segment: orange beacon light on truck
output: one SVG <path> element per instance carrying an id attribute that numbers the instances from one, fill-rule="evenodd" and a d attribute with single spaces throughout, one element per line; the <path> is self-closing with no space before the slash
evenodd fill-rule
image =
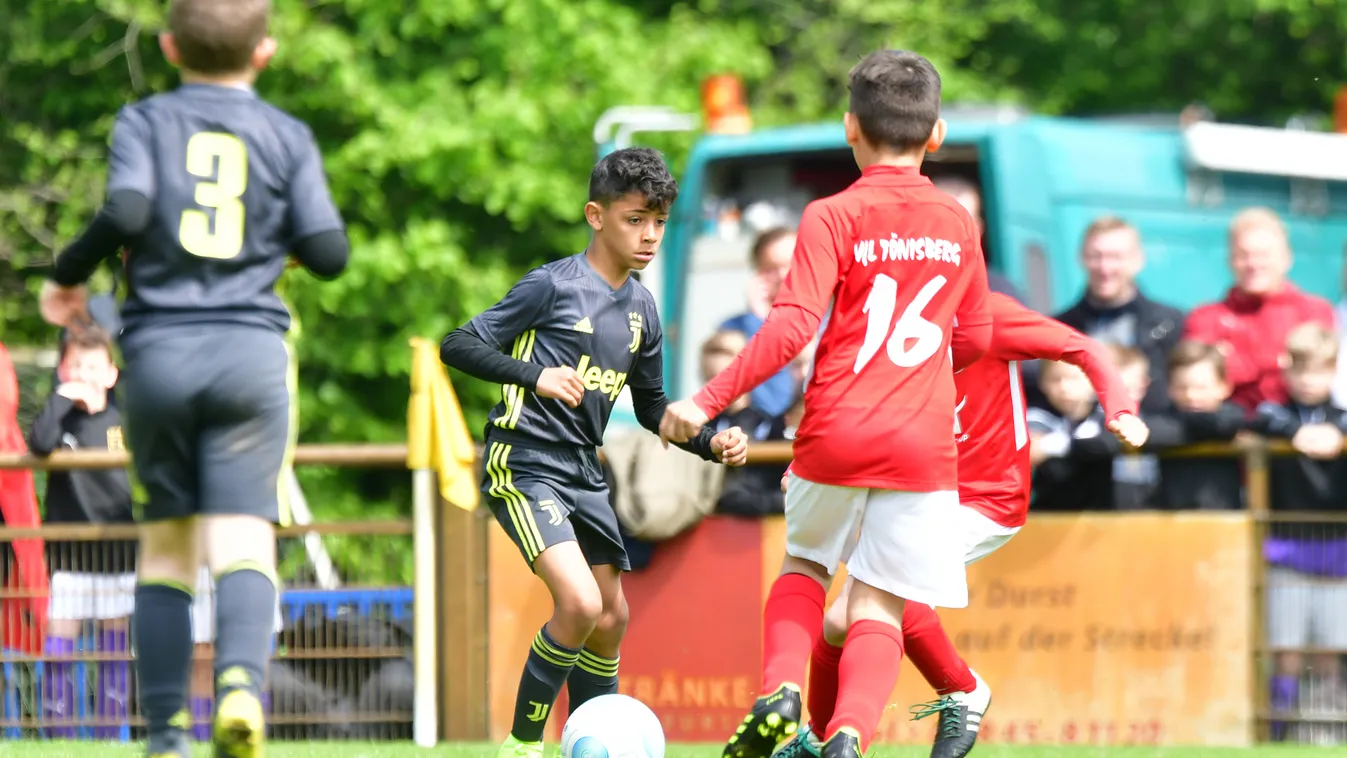
<path id="1" fill-rule="evenodd" d="M 705 132 L 716 134 L 742 134 L 751 131 L 751 119 L 746 102 L 745 90 L 741 81 L 737 76 L 730 74 L 718 74 L 708 78 L 702 83 L 701 96 Z"/>

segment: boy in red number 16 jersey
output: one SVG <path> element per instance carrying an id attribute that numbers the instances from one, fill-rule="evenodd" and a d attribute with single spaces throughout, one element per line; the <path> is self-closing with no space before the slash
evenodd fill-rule
<path id="1" fill-rule="evenodd" d="M 1031 468 L 1019 361 L 1039 359 L 1062 361 L 1080 367 L 1089 378 L 1107 415 L 1109 429 L 1134 448 L 1146 442 L 1147 429 L 1136 415 L 1137 409 L 1103 345 L 1056 321 L 1025 308 L 1007 296 L 993 293 L 988 298 L 994 329 L 992 345 L 986 356 L 954 377 L 959 399 L 954 435 L 959 449 L 959 495 L 962 506 L 945 524 L 958 538 L 960 559 L 972 564 L 1004 545 L 1026 521 L 1030 499 Z M 916 602 L 906 604 L 901 626 L 907 654 L 941 699 L 912 709 L 917 718 L 938 713 L 941 718 L 931 758 L 961 758 L 972 749 L 990 699 L 990 687 L 972 672 L 955 650 L 932 607 Z M 823 634 L 811 656 L 808 699 L 811 724 L 778 753 L 778 758 L 810 758 L 820 755 L 819 731 L 834 712 L 845 628 L 850 581 L 826 615 Z"/>
<path id="2" fill-rule="evenodd" d="M 844 192 L 809 204 L 802 219 L 791 271 L 764 325 L 735 362 L 692 399 L 670 407 L 661 426 L 662 436 L 676 442 L 689 437 L 733 400 L 779 371 L 809 342 L 832 301 L 831 317 L 817 350 L 813 375 L 804 396 L 805 415 L 795 441 L 795 465 L 786 502 L 787 556 L 764 609 L 764 693 L 724 750 L 724 758 L 766 758 L 781 740 L 797 731 L 802 708 L 801 689 L 809 654 L 821 632 L 826 591 L 839 564 L 846 561 L 855 584 L 849 607 L 851 623 L 840 665 L 840 693 L 824 751 L 826 758 L 854 758 L 868 745 L 895 682 L 902 653 L 901 619 L 905 600 L 955 607 L 968 603 L 962 552 L 944 523 L 958 510 L 957 448 L 951 434 L 955 413 L 954 370 L 973 363 L 987 348 L 991 335 L 986 272 L 976 225 L 964 208 L 919 173 L 926 152 L 937 149 L 944 137 L 938 73 L 925 58 L 910 52 L 882 51 L 868 56 L 851 72 L 846 134 L 863 175 Z"/>

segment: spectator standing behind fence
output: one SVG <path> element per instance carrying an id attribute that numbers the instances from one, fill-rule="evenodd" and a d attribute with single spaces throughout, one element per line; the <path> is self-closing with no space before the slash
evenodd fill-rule
<path id="1" fill-rule="evenodd" d="M 1166 404 L 1166 359 L 1183 332 L 1184 316 L 1179 310 L 1147 298 L 1137 287 L 1136 278 L 1144 266 L 1144 252 L 1140 235 L 1131 224 L 1116 216 L 1105 216 L 1094 220 L 1086 230 L 1081 248 L 1081 261 L 1087 276 L 1086 290 L 1079 302 L 1053 318 L 1102 342 L 1136 348 L 1145 355 L 1149 365 L 1149 387 L 1141 408 L 1142 413 L 1162 411 Z"/>
<path id="2" fill-rule="evenodd" d="M 1268 438 L 1289 440 L 1300 456 L 1274 456 L 1270 466 L 1271 508 L 1279 511 L 1341 511 L 1347 508 L 1347 468 L 1340 457 L 1347 420 L 1347 412 L 1333 405 L 1330 398 L 1339 351 L 1336 333 L 1318 323 L 1306 323 L 1292 329 L 1285 342 L 1285 383 L 1290 398 L 1285 402 L 1260 403 L 1252 426 Z M 1320 647 L 1347 650 L 1347 525 L 1336 523 L 1301 524 L 1273 522 L 1263 548 L 1268 567 L 1266 577 L 1267 643 L 1274 648 Z M 1271 684 L 1272 709 L 1283 712 L 1307 706 L 1302 693 L 1347 695 L 1338 654 L 1319 655 L 1310 668 L 1309 687 L 1301 688 L 1301 675 L 1307 671 L 1299 653 L 1283 652 L 1277 654 L 1276 674 Z"/>
<path id="3" fill-rule="evenodd" d="M 1078 427 L 1072 441 L 1071 452 L 1077 466 L 1100 471 L 1093 476 L 1103 476 L 1101 463 L 1107 463 L 1113 483 L 1111 490 L 1111 510 L 1139 510 L 1153 507 L 1158 483 L 1158 459 L 1151 453 L 1124 454 L 1122 444 L 1117 437 L 1106 430 L 1107 418 L 1103 408 L 1097 403 L 1085 422 Z M 1111 361 L 1122 379 L 1131 400 L 1139 406 L 1148 393 L 1150 366 L 1145 354 L 1135 348 L 1109 344 L 1108 348 Z M 1143 412 L 1139 415 L 1145 421 L 1149 419 L 1151 413 Z M 1095 507 L 1105 507 L 1104 502 Z"/>
<path id="4" fill-rule="evenodd" d="M 121 321 L 117 299 L 112 292 L 89 295 L 87 305 L 88 315 L 93 325 L 102 329 L 114 345 L 121 330 Z M 63 352 L 67 341 L 74 330 L 68 326 L 60 330 L 60 340 L 59 349 Z M 59 363 L 53 372 L 53 387 L 61 383 Z M 110 405 L 116 405 L 116 393 L 115 388 L 108 393 L 108 401 Z M 117 276 L 114 272 L 114 291 L 116 287 Z"/>
<path id="5" fill-rule="evenodd" d="M 956 200 L 973 218 L 984 247 L 984 256 L 989 262 L 994 257 L 988 253 L 985 239 L 980 190 L 971 182 L 959 176 L 950 175 L 933 178 L 933 185 Z M 988 283 L 990 291 L 1006 295 L 1022 303 L 1021 295 L 1008 279 L 989 268 L 988 273 Z"/>
<path id="6" fill-rule="evenodd" d="M 795 231 L 784 227 L 776 227 L 762 232 L 756 239 L 751 250 L 755 274 L 750 283 L 748 298 L 748 310 L 723 322 L 718 331 L 740 331 L 750 339 L 761 328 L 788 272 L 796 241 Z M 751 392 L 751 404 L 770 417 L 786 412 L 794 400 L 800 385 L 787 367 Z"/>
<path id="7" fill-rule="evenodd" d="M 761 516 L 784 513 L 784 496 L 779 490 L 779 481 L 785 470 L 785 464 L 763 464 L 759 463 L 726 472 L 715 509 L 718 513 L 742 516 Z M 754 442 L 785 439 L 784 415 L 771 416 L 751 404 L 748 395 L 735 400 L 718 416 L 709 423 L 717 433 L 738 426 Z M 732 363 L 748 342 L 747 336 L 743 332 L 724 330 L 713 335 L 702 347 L 701 364 L 703 383 L 708 382 Z"/>
<path id="8" fill-rule="evenodd" d="M 1223 301 L 1199 307 L 1188 316 L 1186 336 L 1218 347 L 1225 356 L 1228 376 L 1233 386 L 1232 400 L 1250 412 L 1263 402 L 1285 404 L 1289 398 L 1281 364 L 1288 335 L 1294 327 L 1307 322 L 1315 322 L 1327 328 L 1333 328 L 1333 309 L 1327 300 L 1301 291 L 1286 279 L 1293 263 L 1286 229 L 1276 213 L 1266 208 L 1254 208 L 1242 212 L 1233 219 L 1229 229 L 1229 256 L 1235 283 Z"/>
<path id="9" fill-rule="evenodd" d="M 1171 352 L 1168 363 L 1170 407 L 1162 413 L 1149 415 L 1146 420 L 1152 431 L 1146 448 L 1157 452 L 1204 442 L 1231 442 L 1245 427 L 1245 412 L 1229 400 L 1231 389 L 1226 373 L 1224 357 L 1215 347 L 1191 340 L 1183 340 Z M 1161 457 L 1159 463 L 1159 487 L 1155 503 L 1161 509 L 1235 510 L 1242 507 L 1240 461 L 1226 457 L 1198 458 Z"/>
<path id="10" fill-rule="evenodd" d="M 1086 375 L 1079 368 L 1062 362 L 1042 361 L 1039 373 L 1040 388 L 1046 402 L 1032 406 L 1026 414 L 1030 438 L 1030 454 L 1033 471 L 1031 508 L 1042 511 L 1074 511 L 1104 509 L 1112 502 L 1111 462 L 1107 459 L 1084 459 L 1073 453 L 1074 444 L 1078 436 L 1096 436 L 1101 429 L 1097 420 L 1090 417 L 1099 403 Z"/>
<path id="11" fill-rule="evenodd" d="M 120 657 L 128 653 L 128 618 L 133 613 L 135 589 L 135 541 L 47 541 L 47 560 L 52 573 L 48 631 L 43 650 L 50 657 L 74 656 L 83 623 L 88 619 L 98 622 L 97 654 Z M 45 457 L 57 449 L 124 450 L 120 413 L 109 401 L 109 392 L 118 378 L 109 335 L 96 325 L 72 331 L 65 340 L 58 369 L 59 383 L 32 425 L 28 443 L 32 454 Z M 133 523 L 131 486 L 125 468 L 50 471 L 45 500 L 45 522 L 49 524 L 90 523 Z M 95 715 L 103 724 L 94 729 L 96 739 L 115 739 L 121 727 L 109 725 L 126 720 L 129 691 L 129 661 L 120 659 L 99 661 Z M 76 715 L 76 700 L 84 694 L 77 689 L 71 660 L 49 662 L 43 676 L 42 715 L 47 724 L 71 720 Z M 73 725 L 47 730 L 50 736 L 69 739 L 76 735 Z"/>

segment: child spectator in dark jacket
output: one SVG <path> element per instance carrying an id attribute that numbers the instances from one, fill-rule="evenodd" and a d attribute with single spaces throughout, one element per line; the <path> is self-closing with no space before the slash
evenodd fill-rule
<path id="1" fill-rule="evenodd" d="M 129 649 L 127 620 L 134 607 L 135 573 L 134 541 L 46 541 L 48 564 L 52 572 L 48 634 L 44 648 L 50 656 L 72 656 L 83 622 L 96 621 L 100 631 L 98 653 L 109 656 L 125 655 Z M 109 402 L 109 393 L 118 378 L 109 335 L 97 326 L 71 332 L 63 344 L 57 387 L 33 423 L 28 442 L 32 454 L 44 457 L 59 449 L 123 450 L 123 435 L 118 409 Z M 132 523 L 132 493 L 126 468 L 53 471 L 49 473 L 44 506 L 46 523 Z M 55 661 L 44 669 L 42 713 L 49 723 L 72 719 L 76 712 L 76 691 L 71 661 Z M 97 718 L 116 722 L 126 718 L 130 668 L 126 660 L 102 660 L 98 665 Z M 94 728 L 97 739 L 115 739 L 120 728 L 106 725 Z M 73 738 L 73 726 L 48 730 L 51 737 Z"/>
<path id="2" fill-rule="evenodd" d="M 1106 461 L 1113 481 L 1111 507 L 1115 510 L 1137 510 L 1153 508 L 1158 486 L 1158 461 L 1154 455 L 1146 452 L 1125 454 L 1117 438 L 1105 430 L 1105 416 L 1102 408 L 1096 406 L 1088 420 L 1093 424 L 1083 425 L 1072 447 L 1072 456 L 1079 461 L 1081 466 L 1099 466 Z M 1146 354 L 1135 348 L 1109 343 L 1108 348 L 1114 365 L 1126 385 L 1132 401 L 1140 406 L 1147 395 L 1150 384 L 1150 364 Z M 1149 414 L 1143 411 L 1141 417 L 1147 422 Z"/>
<path id="3" fill-rule="evenodd" d="M 1169 410 L 1146 419 L 1152 431 L 1146 448 L 1159 452 L 1169 449 L 1207 442 L 1230 442 L 1247 424 L 1244 410 L 1229 400 L 1232 388 L 1228 379 L 1224 357 L 1217 348 L 1192 339 L 1178 343 L 1169 356 L 1168 375 Z M 1156 504 L 1166 510 L 1233 510 L 1241 508 L 1243 503 L 1239 460 L 1232 457 L 1160 457 L 1160 485 Z"/>
<path id="4" fill-rule="evenodd" d="M 1112 502 L 1111 458 L 1082 458 L 1073 454 L 1074 445 L 1081 437 L 1093 437 L 1104 432 L 1102 424 L 1092 417 L 1098 403 L 1087 377 L 1080 369 L 1066 363 L 1041 361 L 1038 381 L 1047 404 L 1029 408 L 1026 416 L 1031 439 L 1030 456 L 1034 467 L 1031 507 L 1035 511 L 1075 511 L 1108 509 Z"/>
<path id="5" fill-rule="evenodd" d="M 1347 510 L 1347 471 L 1341 457 L 1347 414 L 1330 401 L 1340 343 L 1333 331 L 1315 322 L 1293 327 L 1287 338 L 1283 372 L 1290 398 L 1286 404 L 1264 403 L 1257 408 L 1253 428 L 1270 439 L 1289 440 L 1297 455 L 1273 457 L 1270 464 L 1270 507 L 1275 511 L 1323 512 Z M 1267 644 L 1275 649 L 1312 647 L 1347 650 L 1347 524 L 1272 521 L 1264 547 L 1266 579 Z M 1309 689 L 1301 690 L 1300 677 L 1307 671 L 1300 653 L 1284 650 L 1277 654 L 1276 673 L 1272 683 L 1271 702 L 1274 711 L 1294 709 L 1302 693 L 1336 693 L 1347 699 L 1340 660 L 1335 653 L 1316 656 L 1310 668 Z"/>

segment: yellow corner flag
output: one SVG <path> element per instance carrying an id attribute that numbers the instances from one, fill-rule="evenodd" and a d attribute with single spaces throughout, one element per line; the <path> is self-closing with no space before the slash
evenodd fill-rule
<path id="1" fill-rule="evenodd" d="M 411 380 L 411 396 L 408 413 L 408 468 L 414 470 L 433 469 L 438 474 L 441 497 L 466 511 L 477 508 L 479 493 L 475 473 L 476 451 L 459 403 L 445 369 L 439 360 L 437 347 L 427 339 L 416 338 L 411 341 L 413 352 Z"/>

